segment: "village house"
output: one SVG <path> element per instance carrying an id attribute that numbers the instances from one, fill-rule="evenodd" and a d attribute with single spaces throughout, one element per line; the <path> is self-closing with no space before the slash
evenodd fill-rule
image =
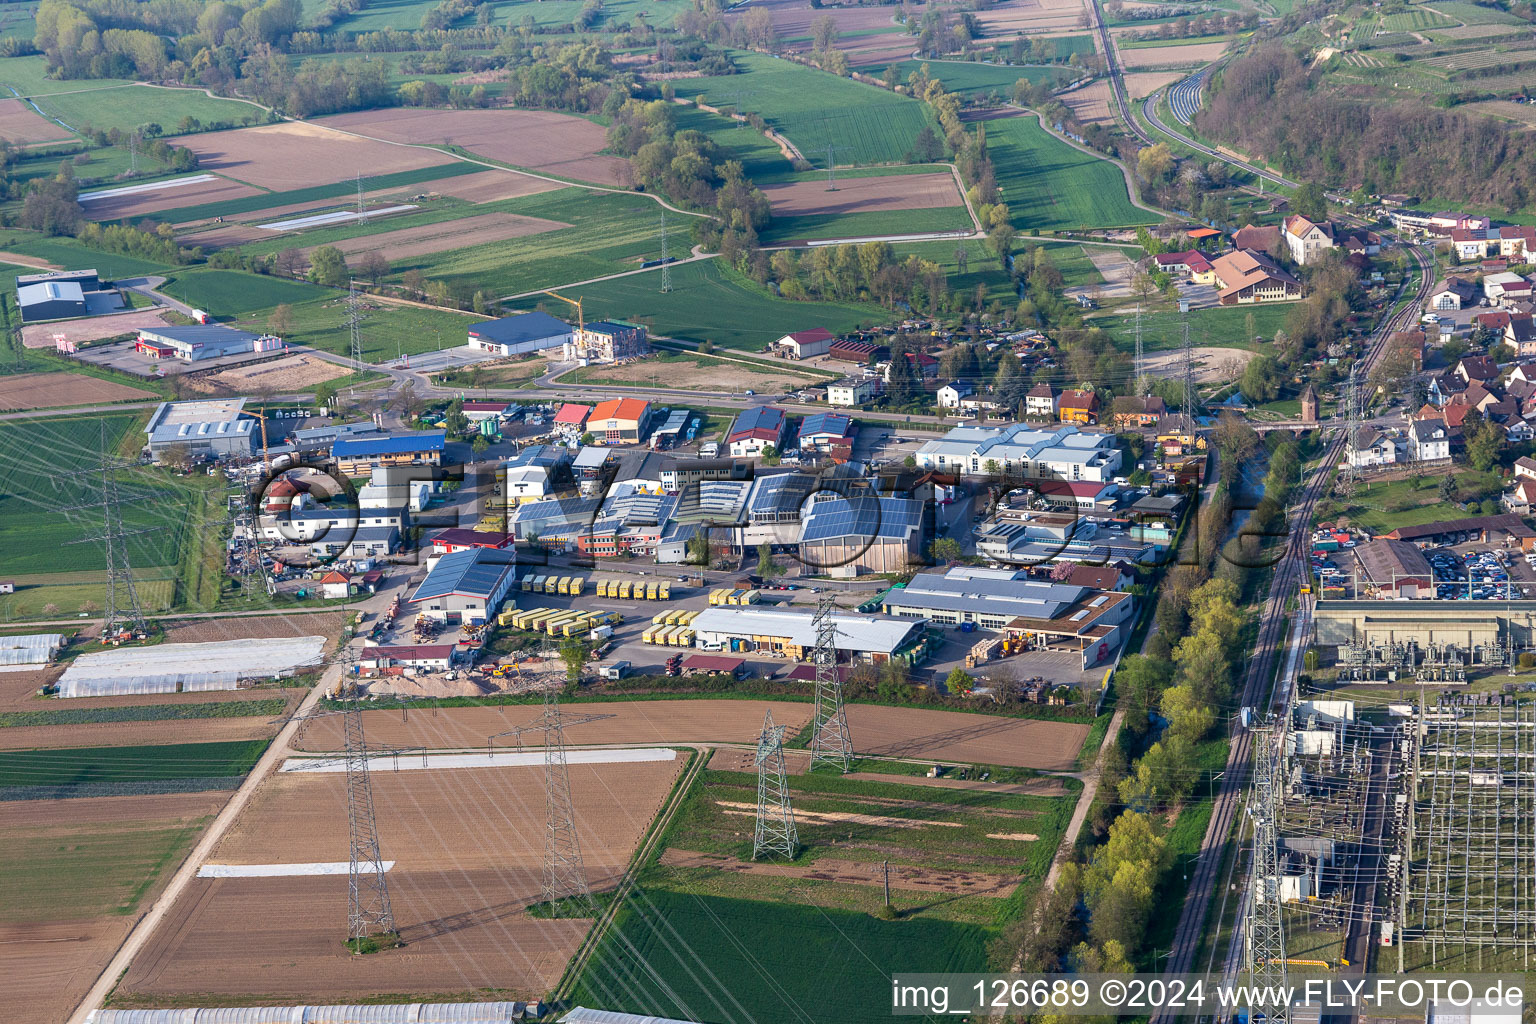
<path id="1" fill-rule="evenodd" d="M 1440 419 L 1417 419 L 1409 425 L 1407 436 L 1407 452 L 1410 462 L 1432 462 L 1448 460 L 1450 456 L 1450 435 L 1446 423 Z"/>
<path id="2" fill-rule="evenodd" d="M 1452 276 L 1440 281 L 1430 293 L 1426 305 L 1427 309 L 1441 311 L 1459 310 L 1473 302 L 1475 297 L 1475 287 L 1471 282 Z"/>
<path id="3" fill-rule="evenodd" d="M 1308 265 L 1318 262 L 1327 251 L 1336 247 L 1333 225 L 1327 222 L 1314 222 L 1303 216 L 1297 214 L 1287 217 L 1283 222 L 1283 236 L 1293 261 L 1299 265 Z"/>
<path id="4" fill-rule="evenodd" d="M 942 409 L 959 409 L 962 398 L 974 394 L 975 389 L 971 384 L 961 381 L 955 380 L 947 383 L 938 388 L 936 395 L 938 407 Z"/>
<path id="5" fill-rule="evenodd" d="M 1241 249 L 1218 257 L 1212 265 L 1215 282 L 1220 289 L 1220 302 L 1224 305 L 1249 304 L 1300 299 L 1302 294 L 1301 282 L 1267 255 L 1253 250 Z"/>
<path id="6" fill-rule="evenodd" d="M 1038 417 L 1052 419 L 1056 417 L 1057 391 L 1048 383 L 1043 382 L 1035 385 L 1025 396 L 1025 416 L 1030 417 Z"/>
<path id="7" fill-rule="evenodd" d="M 853 407 L 861 406 L 878 395 L 881 389 L 880 380 L 875 376 L 865 378 L 846 378 L 827 385 L 827 401 L 830 406 Z"/>
<path id="8" fill-rule="evenodd" d="M 1380 467 L 1397 463 L 1397 447 L 1394 440 L 1375 428 L 1369 427 L 1360 427 L 1348 447 L 1347 457 L 1349 464 L 1358 468 Z"/>
<path id="9" fill-rule="evenodd" d="M 1155 426 L 1167 413 L 1166 406 L 1162 398 L 1155 396 L 1119 396 L 1114 399 L 1112 407 L 1113 424 L 1117 430 L 1127 430 Z"/>
<path id="10" fill-rule="evenodd" d="M 1062 393 L 1057 404 L 1059 418 L 1062 422 L 1084 424 L 1097 424 L 1100 405 L 1096 392 L 1090 389 L 1069 389 Z"/>

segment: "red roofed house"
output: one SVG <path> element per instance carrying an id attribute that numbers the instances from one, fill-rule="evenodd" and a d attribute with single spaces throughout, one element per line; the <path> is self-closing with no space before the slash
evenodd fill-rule
<path id="1" fill-rule="evenodd" d="M 1493 359 L 1485 355 L 1465 356 L 1457 363 L 1454 371 L 1457 377 L 1470 384 L 1472 381 L 1489 382 L 1496 380 L 1499 376 L 1497 366 Z"/>
<path id="2" fill-rule="evenodd" d="M 1517 478 L 1512 490 L 1502 495 L 1502 503 L 1507 511 L 1520 515 L 1529 515 L 1536 504 L 1536 479 L 1526 478 Z"/>
<path id="3" fill-rule="evenodd" d="M 1098 396 L 1093 390 L 1075 389 L 1064 390 L 1058 402 L 1058 417 L 1063 422 L 1090 424 L 1097 423 L 1100 406 Z"/>
<path id="4" fill-rule="evenodd" d="M 330 570 L 319 580 L 323 599 L 346 599 L 350 593 L 351 580 L 348 575 L 337 570 Z"/>
<path id="5" fill-rule="evenodd" d="M 1281 229 L 1274 225 L 1267 226 L 1249 225 L 1238 229 L 1233 235 L 1233 245 L 1235 249 L 1250 249 L 1272 253 L 1282 252 Z"/>
<path id="6" fill-rule="evenodd" d="M 643 440 L 651 418 L 651 407 L 649 402 L 635 398 L 624 398 L 605 401 L 595 407 L 586 427 L 595 437 L 597 443 L 616 444 L 634 444 Z"/>
<path id="7" fill-rule="evenodd" d="M 1263 253 L 1247 249 L 1241 249 L 1219 256 L 1212 265 L 1215 283 L 1220 287 L 1220 302 L 1224 305 L 1244 304 L 1300 299 L 1302 294 L 1301 282 Z"/>
<path id="8" fill-rule="evenodd" d="M 1191 228 L 1186 234 L 1190 239 L 1198 242 L 1211 238 L 1219 238 L 1221 234 L 1219 230 L 1207 227 Z"/>
<path id="9" fill-rule="evenodd" d="M 1511 314 L 1507 311 L 1500 310 L 1477 314 L 1472 318 L 1475 326 L 1482 327 L 1502 333 L 1507 329 L 1511 321 Z"/>
<path id="10" fill-rule="evenodd" d="M 432 554 L 437 555 L 474 548 L 501 549 L 508 547 L 514 538 L 509 534 L 498 531 L 478 531 L 460 528 L 449 528 L 438 533 L 432 539 Z"/>
<path id="11" fill-rule="evenodd" d="M 1154 257 L 1157 267 L 1164 272 L 1180 276 L 1189 277 L 1198 283 L 1212 283 L 1212 265 L 1205 255 L 1195 250 L 1183 251 L 1185 252 L 1160 254 Z"/>
<path id="12" fill-rule="evenodd" d="M 1499 250 L 1501 256 L 1525 262 L 1525 256 L 1536 256 L 1536 227 L 1525 225 L 1509 225 L 1498 228 Z"/>
<path id="13" fill-rule="evenodd" d="M 773 343 L 772 347 L 779 354 L 795 359 L 804 359 L 818 357 L 829 353 L 835 337 L 828 329 L 818 327 L 785 335 Z"/>
<path id="14" fill-rule="evenodd" d="M 939 361 L 930 354 L 922 352 L 907 352 L 906 356 L 922 378 L 931 378 L 937 376 L 939 365 Z M 887 369 L 885 379 L 889 384 L 889 370 Z"/>

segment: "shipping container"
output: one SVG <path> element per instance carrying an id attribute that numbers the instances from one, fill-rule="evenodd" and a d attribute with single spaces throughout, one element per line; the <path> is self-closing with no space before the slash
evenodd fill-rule
<path id="1" fill-rule="evenodd" d="M 658 587 L 658 599 L 663 601 L 670 600 L 670 582 L 662 581 Z"/>
<path id="2" fill-rule="evenodd" d="M 505 627 L 517 617 L 518 613 L 516 609 L 512 609 L 500 613 L 497 617 L 497 622 L 498 626 Z"/>
<path id="3" fill-rule="evenodd" d="M 596 593 L 599 598 L 605 598 L 609 597 L 609 581 L 605 580 L 600 580 L 597 584 L 597 589 Z"/>
<path id="4" fill-rule="evenodd" d="M 557 594 L 559 590 L 560 577 L 552 575 L 546 578 L 544 589 L 545 594 Z"/>
<path id="5" fill-rule="evenodd" d="M 654 625 L 642 631 L 641 638 L 643 644 L 653 644 L 656 633 L 663 627 L 659 625 Z"/>
<path id="6" fill-rule="evenodd" d="M 573 596 L 580 596 L 583 592 L 585 581 L 585 577 L 572 577 L 570 584 L 570 594 Z"/>
<path id="7" fill-rule="evenodd" d="M 619 598 L 623 600 L 631 600 L 632 584 L 630 581 L 622 581 L 619 585 Z"/>
<path id="8" fill-rule="evenodd" d="M 646 600 L 653 601 L 657 600 L 658 594 L 658 584 L 654 582 L 648 582 L 646 585 Z"/>

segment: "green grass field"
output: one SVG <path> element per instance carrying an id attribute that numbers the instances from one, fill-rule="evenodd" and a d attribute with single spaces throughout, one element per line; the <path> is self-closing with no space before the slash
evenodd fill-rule
<path id="1" fill-rule="evenodd" d="M 995 93 L 1004 97 L 1010 97 L 1014 84 L 1022 78 L 1034 83 L 1043 82 L 1062 84 L 1075 78 L 1077 73 L 1074 69 L 1050 65 L 1007 66 L 972 62 L 904 60 L 891 65 L 896 69 L 900 82 L 904 84 L 910 74 L 917 71 L 926 63 L 931 76 L 940 80 L 947 91 L 971 95 L 987 95 Z M 867 72 L 876 75 L 883 73 L 885 67 L 871 67 Z"/>
<path id="2" fill-rule="evenodd" d="M 0 712 L 0 728 L 8 728 L 143 721 L 156 721 L 265 716 L 272 717 L 282 713 L 287 703 L 283 698 L 261 698 L 255 699 L 190 703 L 104 707 L 64 707 L 56 709 L 32 711 Z"/>
<path id="3" fill-rule="evenodd" d="M 233 270 L 197 268 L 177 272 L 168 276 L 160 291 L 192 306 L 208 311 L 216 318 L 246 315 L 259 310 L 269 310 L 277 305 L 338 298 L 341 292 L 303 282 Z"/>
<path id="4" fill-rule="evenodd" d="M 1346 515 L 1350 522 L 1377 533 L 1389 531 L 1393 528 L 1461 518 L 1471 514 L 1455 503 L 1440 501 L 1437 477 L 1426 476 L 1416 490 L 1410 480 L 1375 481 L 1362 483 L 1347 504 L 1329 498 L 1319 504 L 1315 517 L 1319 521 L 1329 521 Z M 1496 493 L 1501 487 L 1496 473 L 1481 473 L 1468 469 L 1456 473 L 1458 501 Z"/>
<path id="5" fill-rule="evenodd" d="M 391 305 L 366 297 L 361 331 L 364 361 L 376 363 L 394 360 L 399 356 L 465 345 L 469 325 L 485 318 L 450 310 Z M 347 354 L 350 342 L 343 296 L 313 299 L 293 305 L 294 330 L 285 335 L 290 344 L 306 345 L 337 354 Z M 236 318 L 230 325 L 243 329 L 257 331 L 263 328 L 271 311 L 270 307 Z"/>
<path id="6" fill-rule="evenodd" d="M 187 779 L 221 778 L 242 775 L 251 769 L 267 745 L 267 740 L 87 748 L 32 749 L 0 752 L 0 786 L 74 786 L 92 783 L 155 782 Z"/>
<path id="7" fill-rule="evenodd" d="M 40 55 L 18 57 L 0 58 L 0 85 L 10 87 L 22 96 L 45 96 L 65 92 L 92 91 L 130 85 L 131 81 L 115 79 L 61 80 L 48 78 L 46 74 L 46 59 Z"/>
<path id="8" fill-rule="evenodd" d="M 132 914 L 155 881 L 187 851 L 208 818 L 165 818 L 147 821 L 121 820 L 103 824 L 60 826 L 29 826 L 0 830 L 0 923 L 33 924 L 44 921 L 82 921 L 104 916 Z"/>
<path id="9" fill-rule="evenodd" d="M 34 100 L 41 110 L 79 131 L 89 127 L 104 129 L 117 128 L 127 131 L 153 123 L 161 126 L 166 135 L 173 134 L 184 117 L 194 117 L 205 123 L 220 122 L 232 124 L 265 123 L 269 117 L 264 109 L 239 101 L 211 97 L 199 90 L 137 86 L 56 94 Z"/>
<path id="10" fill-rule="evenodd" d="M 1292 303 L 1274 303 L 1192 310 L 1187 316 L 1192 344 L 1198 346 L 1256 349 L 1245 337 L 1247 315 L 1253 315 L 1256 334 L 1270 340 L 1283 325 Z M 1182 317 L 1175 311 L 1160 311 L 1141 315 L 1144 350 L 1149 351 L 1177 348 L 1182 344 Z M 1118 346 L 1129 351 L 1133 350 L 1133 318 L 1127 314 L 1092 317 L 1089 323 L 1107 331 Z"/>
<path id="11" fill-rule="evenodd" d="M 1046 132 L 1035 117 L 1027 115 L 985 122 L 987 142 L 1003 197 L 1012 214 L 1012 223 L 1022 232 L 1064 230 L 1157 223 L 1158 217 L 1131 204 L 1123 174 L 1116 164 L 1076 149 Z"/>
<path id="12" fill-rule="evenodd" d="M 168 265 L 144 259 L 91 249 L 68 237 L 47 237 L 17 230 L 5 234 L 3 243 L 6 250 L 52 262 L 67 268 L 89 267 L 97 269 L 103 280 L 163 273 L 169 269 Z"/>
<path id="13" fill-rule="evenodd" d="M 747 177 L 760 184 L 769 176 L 793 172 L 791 164 L 776 145 L 749 124 L 696 108 L 679 106 L 674 113 L 679 130 L 695 130 L 703 132 L 718 144 L 732 152 L 742 163 Z"/>
<path id="14" fill-rule="evenodd" d="M 930 920 L 880 921 L 868 914 L 798 905 L 640 889 L 632 893 L 574 988 L 573 1003 L 685 1020 L 837 1021 L 841 1024 L 887 1024 L 890 1020 L 890 974 L 905 970 L 976 972 L 986 969 L 988 932 L 978 927 Z"/>
<path id="15" fill-rule="evenodd" d="M 1416 8 L 1409 11 L 1386 15 L 1382 20 L 1383 27 L 1390 31 L 1410 32 L 1451 26 L 1457 23 L 1454 20 L 1421 8 Z"/>
<path id="16" fill-rule="evenodd" d="M 111 414 L 0 422 L 0 477 L 6 482 L 0 497 L 0 551 L 4 551 L 7 574 L 53 574 L 103 570 L 107 564 L 101 546 L 88 540 L 102 529 L 100 509 L 60 513 L 60 506 L 72 507 L 99 500 L 99 479 L 90 471 L 101 459 L 103 435 L 108 450 L 115 453 L 130 445 L 135 454 L 142 444 L 144 415 L 135 411 Z M 196 496 L 190 486 L 153 468 L 133 468 L 118 475 L 124 529 L 135 533 L 127 538 L 129 558 L 137 571 L 176 565 L 183 544 L 201 524 L 189 523 L 187 512 Z M 88 581 L 59 579 L 73 584 Z"/>
<path id="17" fill-rule="evenodd" d="M 834 160 L 841 165 L 899 162 L 930 118 L 921 102 L 800 65 L 761 54 L 734 52 L 733 57 L 742 74 L 675 80 L 676 96 L 702 99 L 712 106 L 735 106 L 740 112 L 758 112 L 778 131 L 785 135 L 813 165 L 825 166 L 828 147 L 834 147 Z"/>
<path id="18" fill-rule="evenodd" d="M 658 292 L 660 273 L 646 273 L 580 287 L 574 294 L 583 298 L 586 318 L 617 317 L 648 323 L 654 333 L 690 341 L 709 341 L 723 347 L 755 351 L 788 332 L 821 325 L 838 334 L 864 322 L 883 323 L 891 318 L 891 313 L 871 303 L 796 302 L 774 296 L 714 259 L 672 267 L 673 292 L 665 294 Z M 515 304 L 522 308 L 535 308 L 536 300 L 521 300 Z M 561 304 L 545 300 L 552 311 Z"/>
<path id="19" fill-rule="evenodd" d="M 1434 11 L 1467 25 L 1525 25 L 1524 20 L 1508 12 L 1462 0 L 1438 0 L 1432 4 Z"/>
<path id="20" fill-rule="evenodd" d="M 793 240 L 797 241 L 882 236 L 947 231 L 974 231 L 973 223 L 963 206 L 939 208 L 783 217 L 774 218 L 760 237 L 764 244 Z"/>
<path id="21" fill-rule="evenodd" d="M 599 33 L 614 31 L 624 24 L 633 22 L 636 15 L 643 14 L 647 24 L 654 28 L 662 28 L 670 25 L 677 14 L 689 9 L 688 0 L 605 0 L 601 16 L 591 30 Z M 495 8 L 496 23 L 515 27 L 521 24 L 530 15 L 537 26 L 563 25 L 572 23 L 582 9 L 585 0 L 514 0 L 509 3 L 498 3 Z"/>
<path id="22" fill-rule="evenodd" d="M 1116 42 L 1116 46 L 1121 49 L 1154 48 L 1188 45 L 1199 45 L 1222 42 L 1230 38 L 1224 34 L 1196 36 L 1168 39 L 1122 40 Z"/>

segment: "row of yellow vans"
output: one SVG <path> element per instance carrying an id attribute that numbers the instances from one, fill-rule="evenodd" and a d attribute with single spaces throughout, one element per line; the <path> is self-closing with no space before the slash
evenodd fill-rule
<path id="1" fill-rule="evenodd" d="M 657 581 L 645 582 L 600 580 L 597 584 L 597 597 L 625 600 L 670 600 L 670 581 Z"/>
<path id="2" fill-rule="evenodd" d="M 603 625 L 617 626 L 623 622 L 623 616 L 616 612 L 605 613 L 547 608 L 517 611 L 507 611 L 498 616 L 498 624 L 503 626 L 510 625 L 517 629 L 543 632 L 552 637 L 565 637 L 582 636 Z"/>
<path id="3" fill-rule="evenodd" d="M 541 593 L 578 596 L 583 592 L 585 578 L 577 576 L 565 577 L 550 575 L 526 576 L 521 587 L 523 591 L 529 593 Z"/>
<path id="4" fill-rule="evenodd" d="M 721 588 L 711 592 L 709 596 L 709 605 L 714 606 L 728 605 L 737 606 L 743 606 L 757 603 L 760 599 L 760 591 L 753 589 Z"/>

